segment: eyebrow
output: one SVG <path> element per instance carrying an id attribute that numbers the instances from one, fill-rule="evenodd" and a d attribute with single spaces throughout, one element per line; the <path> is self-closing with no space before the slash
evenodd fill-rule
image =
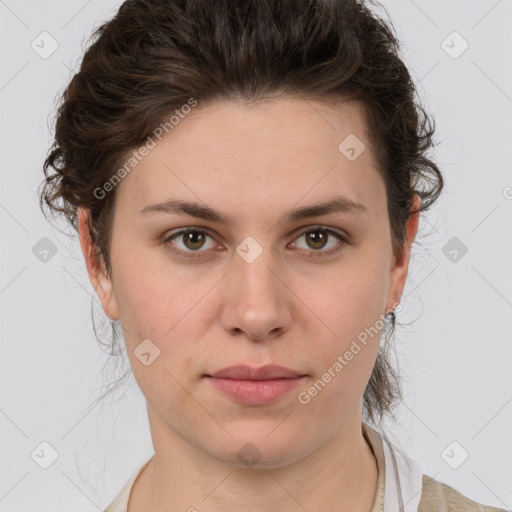
<path id="1" fill-rule="evenodd" d="M 146 215 L 150 213 L 185 214 L 202 219 L 227 225 L 233 225 L 235 221 L 234 217 L 229 216 L 213 209 L 193 202 L 171 199 L 161 203 L 151 204 L 141 210 L 141 214 Z M 368 209 L 362 204 L 345 197 L 340 196 L 332 199 L 327 202 L 303 207 L 291 210 L 284 216 L 284 220 L 291 222 L 295 222 L 309 218 L 338 212 L 351 213 L 368 213 Z"/>

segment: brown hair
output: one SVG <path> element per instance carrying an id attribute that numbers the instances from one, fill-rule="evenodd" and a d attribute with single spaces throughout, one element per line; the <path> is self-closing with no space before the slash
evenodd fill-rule
<path id="1" fill-rule="evenodd" d="M 371 5 L 360 0 L 149 0 L 126 0 L 114 17 L 94 31 L 80 68 L 63 92 L 57 114 L 54 142 L 44 163 L 45 178 L 40 196 L 40 207 L 48 206 L 53 214 L 63 214 L 77 232 L 77 207 L 90 210 L 90 234 L 107 271 L 111 275 L 110 246 L 115 190 L 101 198 L 93 192 L 107 182 L 134 150 L 146 141 L 156 127 L 193 97 L 199 104 L 215 101 L 239 101 L 249 105 L 286 96 L 337 101 L 357 101 L 362 108 L 370 138 L 369 142 L 386 186 L 393 251 L 398 258 L 406 238 L 405 224 L 411 213 L 413 194 L 418 194 L 422 200 L 419 211 L 426 210 L 438 197 L 444 185 L 438 166 L 425 155 L 433 145 L 434 124 L 420 104 L 413 81 L 400 55 L 401 48 L 390 24 L 372 11 Z M 387 356 L 386 346 L 380 350 L 363 398 L 363 409 L 369 421 L 377 425 L 402 397 L 400 381 Z M 117 327 L 112 323 L 112 354 L 117 341 Z"/>

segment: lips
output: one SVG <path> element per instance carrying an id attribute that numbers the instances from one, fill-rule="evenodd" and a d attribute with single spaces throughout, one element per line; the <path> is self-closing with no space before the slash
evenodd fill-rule
<path id="1" fill-rule="evenodd" d="M 291 369 L 277 365 L 266 365 L 260 368 L 256 368 L 246 365 L 238 365 L 234 366 L 230 366 L 211 374 L 207 375 L 209 377 L 240 380 L 256 380 L 291 379 L 300 377 L 304 375 Z"/>
<path id="2" fill-rule="evenodd" d="M 210 375 L 205 376 L 214 389 L 229 397 L 238 403 L 247 406 L 266 406 L 287 395 L 290 391 L 301 383 L 306 376 L 288 368 L 276 365 L 268 365 L 258 368 L 251 367 L 247 365 L 238 365 L 225 368 Z"/>

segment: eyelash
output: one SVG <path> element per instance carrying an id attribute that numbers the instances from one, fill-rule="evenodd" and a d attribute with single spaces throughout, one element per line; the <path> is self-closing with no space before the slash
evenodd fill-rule
<path id="1" fill-rule="evenodd" d="M 298 234 L 293 241 L 308 233 L 316 231 L 323 231 L 338 238 L 342 242 L 333 248 L 326 250 L 310 250 L 314 255 L 309 257 L 322 257 L 331 256 L 338 252 L 342 247 L 348 243 L 346 237 L 341 233 L 334 229 L 322 226 L 312 226 Z M 170 241 L 185 233 L 200 233 L 205 234 L 212 238 L 215 238 L 206 230 L 193 227 L 184 228 L 172 233 L 164 239 L 164 244 L 168 245 Z M 196 253 L 207 252 L 204 250 L 188 251 L 184 251 L 180 249 L 170 248 L 171 251 L 179 255 L 190 258 L 194 258 L 201 257 L 201 255 Z"/>

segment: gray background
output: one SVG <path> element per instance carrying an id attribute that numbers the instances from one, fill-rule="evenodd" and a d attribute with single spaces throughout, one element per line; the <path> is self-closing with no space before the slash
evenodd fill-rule
<path id="1" fill-rule="evenodd" d="M 425 108 L 436 118 L 438 148 L 433 155 L 443 171 L 447 185 L 437 205 L 421 222 L 399 319 L 405 326 L 396 328 L 396 343 L 400 369 L 404 377 L 405 401 L 397 411 L 401 424 L 395 438 L 426 473 L 450 485 L 477 502 L 512 509 L 512 442 L 512 347 L 510 329 L 512 315 L 512 168 L 510 164 L 512 95 L 511 49 L 512 1 L 383 0 L 404 46 L 404 56 L 418 85 Z M 120 2 L 53 0 L 44 1 L 0 0 L 1 52 L 0 83 L 2 178 L 0 193 L 1 258 L 0 273 L 1 340 L 0 403 L 0 511 L 102 510 L 143 462 L 153 453 L 143 397 L 131 378 L 123 393 L 101 407 L 93 404 L 111 374 L 102 367 L 107 359 L 94 338 L 90 317 L 92 301 L 98 320 L 103 314 L 89 283 L 77 240 L 67 239 L 45 221 L 37 205 L 36 189 L 43 177 L 42 164 L 51 142 L 51 123 L 56 94 L 65 86 L 82 55 L 83 45 L 94 26 L 114 13 Z M 47 470 L 39 466 L 51 451 L 43 446 L 45 457 L 36 458 L 42 442 L 51 443 L 59 456 Z M 57 253 L 40 260 L 45 236 L 55 245 Z M 49 57 L 51 39 L 41 32 L 48 32 L 59 46 Z M 465 449 L 470 456 L 456 469 L 462 458 Z M 463 54 L 464 40 L 470 45 Z"/>

